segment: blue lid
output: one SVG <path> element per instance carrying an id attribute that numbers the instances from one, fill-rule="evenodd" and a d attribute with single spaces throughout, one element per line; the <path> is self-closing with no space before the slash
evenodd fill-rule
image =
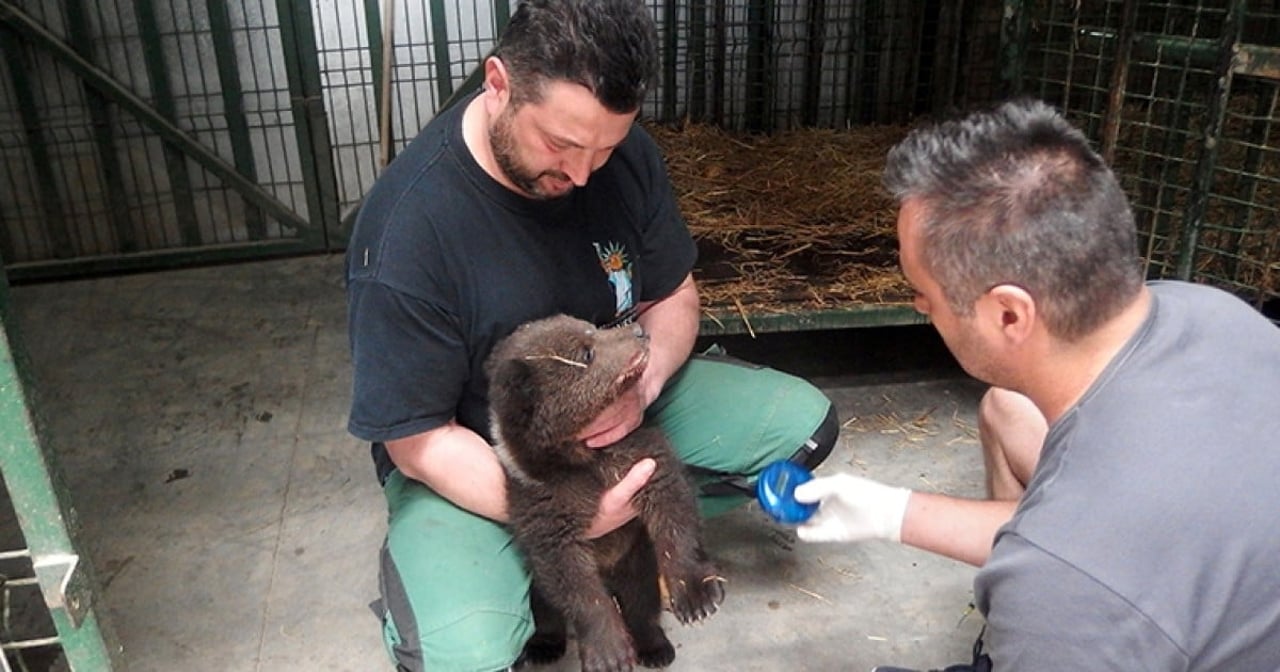
<path id="1" fill-rule="evenodd" d="M 817 503 L 799 503 L 794 498 L 794 490 L 796 486 L 812 479 L 812 474 L 802 466 L 787 460 L 780 460 L 769 465 L 761 472 L 756 485 L 756 495 L 762 509 L 773 518 L 782 524 L 799 524 L 808 519 L 818 507 Z"/>

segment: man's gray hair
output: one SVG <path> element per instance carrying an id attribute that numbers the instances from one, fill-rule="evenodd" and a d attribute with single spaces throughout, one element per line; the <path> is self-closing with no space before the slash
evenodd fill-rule
<path id="1" fill-rule="evenodd" d="M 1017 100 L 958 119 L 918 128 L 889 152 L 883 182 L 899 203 L 910 200 L 923 206 L 921 257 L 925 266 L 941 285 L 952 311 L 970 316 L 976 300 L 994 286 L 1012 283 L 1031 293 L 1050 332 L 1069 341 L 1083 337 L 1119 312 L 1139 291 L 1143 281 L 1132 211 L 1114 174 L 1081 133 L 1052 108 L 1039 101 Z"/>

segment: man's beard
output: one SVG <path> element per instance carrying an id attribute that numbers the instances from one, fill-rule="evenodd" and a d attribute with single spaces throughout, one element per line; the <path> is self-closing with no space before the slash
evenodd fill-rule
<path id="1" fill-rule="evenodd" d="M 517 150 L 512 124 L 512 120 L 515 110 L 509 106 L 496 120 L 489 133 L 491 150 L 496 163 L 503 174 L 510 182 L 525 194 L 533 198 L 544 199 L 552 198 L 538 185 L 541 177 L 550 176 L 567 181 L 569 177 L 557 171 L 545 171 L 536 173 L 526 168 L 518 159 Z"/>

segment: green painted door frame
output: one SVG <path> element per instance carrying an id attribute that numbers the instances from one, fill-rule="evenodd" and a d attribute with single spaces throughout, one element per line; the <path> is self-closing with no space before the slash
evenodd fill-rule
<path id="1" fill-rule="evenodd" d="M 71 669 L 77 672 L 107 672 L 121 667 L 120 648 L 105 623 L 96 600 L 100 587 L 78 540 L 78 520 L 56 460 L 42 439 L 37 415 L 32 404 L 25 356 L 15 340 L 9 308 L 8 284 L 0 279 L 0 378 L 0 469 L 26 544 L 25 549 L 1 549 L 7 557 L 30 557 L 38 584 L 56 630 L 56 639 Z"/>

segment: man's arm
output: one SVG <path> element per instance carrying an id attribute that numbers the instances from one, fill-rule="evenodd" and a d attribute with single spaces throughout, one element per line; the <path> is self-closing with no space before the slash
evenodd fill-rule
<path id="1" fill-rule="evenodd" d="M 508 521 L 505 473 L 492 447 L 475 432 L 452 421 L 445 425 L 413 436 L 386 442 L 387 452 L 403 475 L 426 484 L 435 492 L 457 505 L 479 515 L 504 523 Z M 586 535 L 591 538 L 601 536 L 623 525 L 637 514 L 630 500 L 647 482 L 657 465 L 651 458 L 637 463 L 620 482 L 602 495 L 598 512 Z"/>
<path id="2" fill-rule="evenodd" d="M 636 320 L 650 336 L 650 358 L 644 374 L 632 394 L 622 397 L 606 410 L 579 435 L 590 447 L 599 448 L 616 442 L 640 426 L 645 409 L 657 398 L 666 382 L 687 360 L 697 336 L 699 325 L 699 297 L 693 278 L 690 273 L 674 291 L 658 301 L 639 303 L 640 317 Z"/>
<path id="3" fill-rule="evenodd" d="M 902 543 L 976 566 L 983 566 L 990 554 L 997 530 L 1012 518 L 1017 505 L 1017 501 L 969 499 L 916 491 L 910 495 L 901 531 Z"/>
<path id="4" fill-rule="evenodd" d="M 501 522 L 507 521 L 505 474 L 494 450 L 481 436 L 453 421 L 429 431 L 399 439 L 385 442 L 389 456 L 405 476 L 423 483 L 437 493 L 461 507 L 482 516 Z"/>
<path id="5" fill-rule="evenodd" d="M 693 277 L 690 273 L 676 289 L 661 300 L 639 304 L 640 315 L 637 321 L 650 336 L 650 362 L 641 381 L 644 390 L 645 408 L 657 398 L 666 382 L 687 361 L 698 333 L 700 312 L 699 296 Z"/>
<path id="6" fill-rule="evenodd" d="M 1013 515 L 1018 502 L 1003 500 L 976 500 L 931 493 L 910 491 L 851 474 L 843 473 L 818 478 L 800 485 L 795 490 L 796 501 L 821 504 L 815 514 L 798 529 L 799 538 L 808 541 L 833 541 L 850 542 L 884 538 L 978 566 L 983 565 L 989 557 L 996 533 Z"/>

